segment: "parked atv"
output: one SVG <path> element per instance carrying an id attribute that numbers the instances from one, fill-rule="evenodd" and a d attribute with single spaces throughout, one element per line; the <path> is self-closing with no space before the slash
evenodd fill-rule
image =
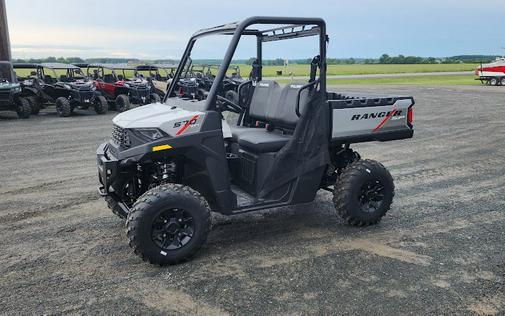
<path id="1" fill-rule="evenodd" d="M 46 106 L 46 104 L 54 104 L 58 115 L 62 117 L 69 117 L 76 108 L 84 110 L 91 108 L 98 114 L 105 114 L 108 110 L 107 100 L 97 92 L 95 87 L 92 81 L 87 79 L 79 67 L 70 64 L 54 63 L 45 63 L 37 65 L 27 64 L 17 64 L 16 68 L 18 72 L 25 71 L 30 71 L 28 76 L 24 77 L 22 74 L 18 74 L 23 83 L 23 94 L 27 95 L 32 105 L 38 109 Z M 36 67 L 34 71 L 32 67 Z"/>
<path id="2" fill-rule="evenodd" d="M 44 85 L 42 72 L 42 68 L 39 64 L 17 63 L 13 65 L 18 81 L 21 85 L 22 89 L 21 95 L 29 101 L 31 108 L 31 114 L 36 115 L 38 114 L 40 110 L 45 108 L 49 105 L 54 104 L 54 100 L 48 95 L 44 93 L 43 85 Z"/>
<path id="3" fill-rule="evenodd" d="M 17 112 L 18 117 L 24 119 L 29 118 L 31 113 L 31 107 L 29 101 L 21 95 L 22 90 L 21 86 L 18 82 L 11 63 L 6 61 L 0 61 L 0 111 L 13 111 Z"/>
<path id="4" fill-rule="evenodd" d="M 160 100 L 164 98 L 167 85 L 167 81 L 162 81 L 164 78 L 161 77 L 158 67 L 153 65 L 140 65 L 135 67 L 135 78 L 145 79 L 149 84 L 151 88 L 151 93 L 159 96 Z"/>
<path id="5" fill-rule="evenodd" d="M 205 242 L 211 228 L 210 210 L 227 215 L 312 202 L 320 189 L 332 192 L 335 210 L 349 225 L 364 226 L 377 224 L 390 208 L 394 194 L 393 180 L 387 169 L 379 162 L 362 158 L 350 148 L 353 143 L 413 138 L 413 97 L 350 95 L 327 90 L 326 59 L 327 36 L 325 20 L 314 18 L 289 18 L 253 17 L 238 23 L 225 24 L 197 32 L 191 38 L 167 93 L 164 104 L 157 103 L 119 114 L 113 120 L 112 138 L 97 148 L 99 191 L 115 214 L 126 219 L 127 237 L 135 254 L 154 264 L 174 264 L 190 259 Z M 262 80 L 261 64 L 263 43 L 299 38 L 314 36 L 318 39 L 317 54 L 312 60 L 309 81 L 280 86 L 276 81 Z M 205 99 L 189 98 L 179 93 L 195 42 L 213 35 L 232 35 L 227 52 Z M 223 82 L 241 36 L 257 37 L 257 64 L 251 80 L 245 81 L 238 86 L 238 104 L 223 96 Z M 236 126 L 230 126 L 221 117 L 226 112 L 238 113 L 240 118 Z"/>
<path id="6" fill-rule="evenodd" d="M 142 105 L 159 102 L 161 101 L 160 97 L 155 93 L 151 92 L 151 87 L 145 78 L 135 78 L 135 67 L 128 65 L 114 65 L 116 72 L 122 73 L 117 77 L 125 79 L 124 85 L 130 88 L 130 92 L 129 96 L 131 102 L 137 104 Z"/>
<path id="7" fill-rule="evenodd" d="M 150 88 L 149 83 L 145 80 L 126 80 L 127 76 L 126 72 L 128 69 L 133 77 L 134 68 L 128 66 L 108 64 L 92 64 L 87 66 L 87 76 L 93 80 L 98 90 L 108 101 L 116 111 L 121 112 L 129 110 L 132 104 L 145 104 L 160 101 L 159 96 L 152 94 Z"/>

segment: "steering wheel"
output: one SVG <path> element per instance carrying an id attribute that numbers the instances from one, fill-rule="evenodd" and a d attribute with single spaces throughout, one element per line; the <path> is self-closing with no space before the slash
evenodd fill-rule
<path id="1" fill-rule="evenodd" d="M 224 106 L 224 110 L 227 110 L 234 113 L 238 113 L 239 114 L 243 112 L 243 108 L 233 102 L 221 96 L 217 95 L 217 102 Z"/>

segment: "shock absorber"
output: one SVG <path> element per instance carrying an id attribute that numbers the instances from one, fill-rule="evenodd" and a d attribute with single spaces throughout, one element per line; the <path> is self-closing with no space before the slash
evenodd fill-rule
<path id="1" fill-rule="evenodd" d="M 170 163 L 162 162 L 164 163 L 160 163 L 160 167 L 162 176 L 162 179 L 161 179 L 163 183 L 171 183 L 175 182 L 175 163 L 173 162 L 168 162 Z"/>

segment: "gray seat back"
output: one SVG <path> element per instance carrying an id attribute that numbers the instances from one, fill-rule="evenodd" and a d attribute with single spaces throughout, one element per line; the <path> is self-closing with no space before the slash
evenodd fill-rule
<path id="1" fill-rule="evenodd" d="M 281 88 L 277 82 L 264 80 L 257 82 L 251 100 L 249 108 L 249 116 L 255 120 L 266 121 L 269 115 L 268 114 L 272 112 L 277 105 L 279 99 L 281 94 Z"/>
<path id="2" fill-rule="evenodd" d="M 281 128 L 294 129 L 299 119 L 296 113 L 297 97 L 300 90 L 305 83 L 293 83 L 287 85 L 282 89 L 279 100 L 276 105 L 270 109 L 267 114 L 267 121 L 271 122 L 277 127 Z M 309 89 L 304 89 L 300 95 L 300 113 L 302 113 L 304 108 L 308 101 L 309 97 Z"/>

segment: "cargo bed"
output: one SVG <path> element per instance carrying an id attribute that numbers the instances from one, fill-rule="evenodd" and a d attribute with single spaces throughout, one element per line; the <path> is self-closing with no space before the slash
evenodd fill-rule
<path id="1" fill-rule="evenodd" d="M 413 115 L 412 108 L 415 103 L 413 97 L 393 96 L 363 95 L 332 92 L 327 92 L 327 101 L 331 111 L 331 118 L 332 126 L 331 139 L 332 143 L 352 143 L 372 141 L 383 141 L 396 140 L 410 138 L 413 136 Z"/>

